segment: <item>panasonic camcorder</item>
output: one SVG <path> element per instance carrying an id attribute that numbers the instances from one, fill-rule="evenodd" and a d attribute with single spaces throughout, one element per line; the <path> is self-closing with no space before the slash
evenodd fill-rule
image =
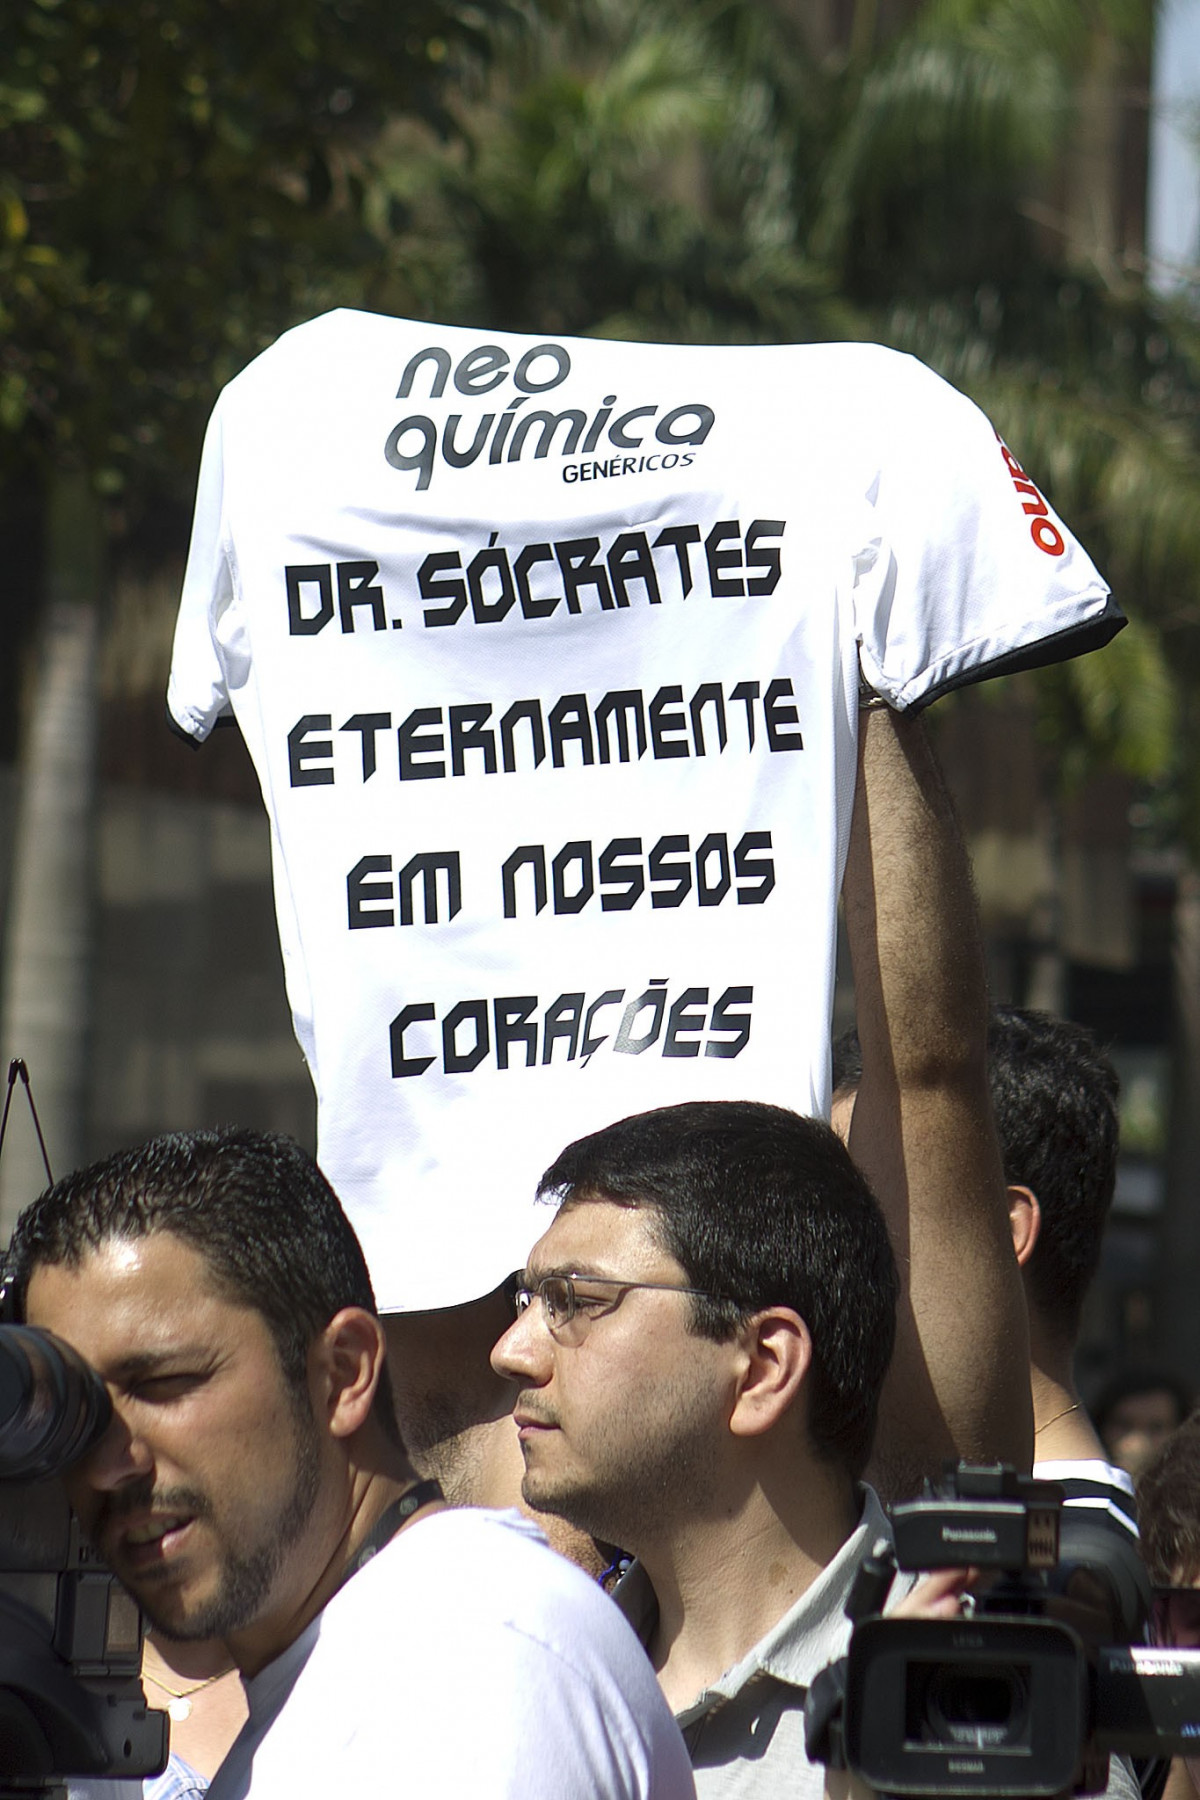
<path id="1" fill-rule="evenodd" d="M 894 1552 L 873 1563 L 847 1609 L 855 1621 L 847 1659 L 813 1683 L 807 1711 L 810 1755 L 833 1766 L 847 1766 L 883 1795 L 1037 1797 L 1104 1791 L 1110 1752 L 1157 1760 L 1200 1748 L 1200 1652 L 1154 1648 L 1133 1640 L 1149 1611 L 1151 1592 L 1131 1542 L 1085 1518 L 1064 1520 L 1061 1488 L 1002 1468 L 958 1465 L 941 1492 L 894 1509 Z M 884 1618 L 881 1605 L 895 1567 L 914 1572 L 972 1566 L 984 1572 L 970 1615 L 956 1619 Z M 1080 1624 L 1067 1622 L 1081 1579 L 1087 1591 Z"/>

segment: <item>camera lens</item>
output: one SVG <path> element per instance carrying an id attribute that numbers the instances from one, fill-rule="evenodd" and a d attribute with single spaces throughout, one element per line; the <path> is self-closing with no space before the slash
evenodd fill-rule
<path id="1" fill-rule="evenodd" d="M 49 1333 L 28 1326 L 0 1325 L 0 1480 L 40 1480 L 59 1473 L 77 1459 L 102 1435 L 112 1415 L 106 1388 L 92 1369 L 71 1347 Z"/>
<path id="2" fill-rule="evenodd" d="M 1028 1716 L 1029 1690 L 1027 1677 L 1017 1664 L 962 1666 L 945 1665 L 934 1672 L 924 1698 L 931 1732 L 938 1742 L 984 1749 L 1021 1744 Z"/>

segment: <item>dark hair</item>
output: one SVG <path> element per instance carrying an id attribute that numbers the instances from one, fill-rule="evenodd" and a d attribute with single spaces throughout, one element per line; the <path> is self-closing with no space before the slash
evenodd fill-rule
<path id="1" fill-rule="evenodd" d="M 543 1177 L 538 1193 L 568 1203 L 602 1200 L 645 1209 L 664 1248 L 682 1265 L 690 1285 L 722 1298 L 692 1300 L 691 1330 L 721 1340 L 763 1307 L 782 1304 L 793 1308 L 809 1326 L 814 1354 L 808 1385 L 810 1438 L 816 1453 L 858 1477 L 870 1453 L 879 1396 L 892 1351 L 899 1283 L 886 1226 L 869 1186 L 829 1127 L 776 1107 L 750 1102 L 704 1102 L 659 1109 L 620 1121 L 567 1147 Z"/>
<path id="2" fill-rule="evenodd" d="M 38 1266 L 77 1265 L 108 1240 L 139 1239 L 164 1231 L 184 1241 L 205 1259 L 216 1287 L 227 1299 L 258 1311 L 270 1330 L 286 1380 L 294 1390 L 307 1392 L 307 1355 L 310 1344 L 344 1305 L 377 1312 L 373 1290 L 359 1242 L 331 1187 L 310 1157 L 291 1139 L 238 1127 L 165 1135 L 79 1170 L 55 1184 L 20 1215 L 8 1250 L 7 1269 L 18 1317 L 24 1317 L 27 1285 Z M 377 1394 L 379 1419 L 396 1435 L 390 1379 L 385 1365 Z"/>
<path id="3" fill-rule="evenodd" d="M 1141 1551 L 1153 1582 L 1160 1585 L 1173 1585 L 1180 1576 L 1185 1584 L 1200 1574 L 1200 1415 L 1193 1415 L 1175 1430 L 1157 1452 L 1138 1483 L 1137 1494 Z"/>
<path id="4" fill-rule="evenodd" d="M 1119 1082 L 1114 1068 L 1086 1027 L 1039 1012 L 1000 1007 L 993 1010 L 988 1036 L 990 1084 L 1006 1182 L 1027 1186 L 1038 1197 L 1042 1226 L 1026 1271 L 1031 1304 L 1071 1342 L 1077 1335 L 1083 1301 L 1098 1266 L 1104 1229 L 1114 1192 L 1119 1134 Z"/>
<path id="5" fill-rule="evenodd" d="M 1088 1029 L 1037 1011 L 1000 1007 L 992 1009 L 988 1033 L 989 1082 L 1006 1183 L 1028 1187 L 1039 1199 L 1042 1229 L 1024 1270 L 1029 1300 L 1040 1316 L 1070 1342 L 1077 1336 L 1083 1301 L 1098 1266 L 1103 1232 L 1114 1191 L 1118 1145 L 1118 1077 Z M 834 1043 L 834 1091 L 856 1088 L 862 1077 L 861 1053 L 856 1034 L 848 1031 Z"/>
<path id="6" fill-rule="evenodd" d="M 1097 1432 L 1103 1435 L 1113 1413 L 1125 1400 L 1152 1393 L 1165 1392 L 1173 1399 L 1178 1424 L 1183 1422 L 1192 1410 L 1193 1392 L 1190 1384 L 1173 1371 L 1146 1365 L 1122 1368 L 1108 1380 L 1098 1394 L 1090 1409 L 1091 1416 Z"/>

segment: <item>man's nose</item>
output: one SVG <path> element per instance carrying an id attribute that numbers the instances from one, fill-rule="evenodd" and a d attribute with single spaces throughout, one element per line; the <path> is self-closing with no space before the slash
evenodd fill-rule
<path id="1" fill-rule="evenodd" d="M 548 1377 L 551 1341 L 545 1325 L 541 1303 L 537 1298 L 514 1320 L 495 1345 L 491 1353 L 492 1369 L 507 1380 L 531 1380 L 543 1381 Z"/>

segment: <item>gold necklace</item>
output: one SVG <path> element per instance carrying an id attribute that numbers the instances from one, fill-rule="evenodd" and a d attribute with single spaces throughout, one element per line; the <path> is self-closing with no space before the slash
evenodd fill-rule
<path id="1" fill-rule="evenodd" d="M 188 1688 L 175 1689 L 143 1667 L 142 1676 L 170 1697 L 167 1709 L 169 1718 L 174 1722 L 181 1723 L 190 1717 L 193 1710 L 192 1699 L 197 1694 L 234 1671 L 232 1664 Z"/>
<path id="2" fill-rule="evenodd" d="M 1080 1408 L 1081 1403 L 1076 1402 L 1063 1410 L 1048 1421 L 1035 1432 L 1035 1437 L 1041 1436 L 1048 1429 L 1060 1420 Z"/>

